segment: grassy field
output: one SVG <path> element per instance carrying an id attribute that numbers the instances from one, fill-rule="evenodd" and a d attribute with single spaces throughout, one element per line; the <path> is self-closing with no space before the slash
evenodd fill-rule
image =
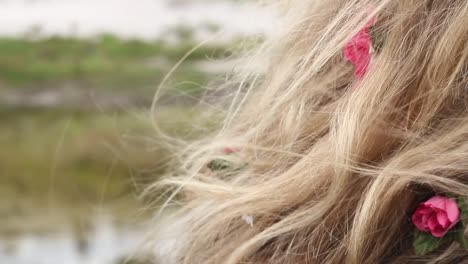
<path id="1" fill-rule="evenodd" d="M 129 112 L 102 113 L 94 112 L 71 112 L 33 109 L 0 112 L 0 145 L 2 149 L 0 153 L 0 187 L 2 195 L 9 192 L 35 197 L 45 194 L 57 196 L 58 200 L 83 201 L 112 200 L 128 194 L 135 190 L 137 184 L 152 180 L 161 173 L 168 154 L 166 150 L 157 145 L 158 140 L 154 135 L 148 113 L 135 111 Z M 181 135 L 191 130 L 190 121 L 196 110 L 178 107 L 167 107 L 158 111 L 157 118 L 163 128 L 173 135 Z"/>
<path id="2" fill-rule="evenodd" d="M 189 52 L 197 43 L 193 41 L 190 35 L 190 31 L 185 32 L 180 28 L 179 38 L 176 42 L 161 41 L 145 42 L 138 40 L 125 40 L 109 35 L 103 35 L 90 39 L 81 39 L 58 37 L 53 37 L 34 40 L 11 38 L 0 38 L 0 82 L 2 88 L 27 89 L 56 89 L 71 83 L 76 87 L 89 88 L 112 92 L 123 90 L 131 90 L 144 96 L 154 91 L 155 87 L 167 73 L 172 66 Z M 212 44 L 200 47 L 188 56 L 185 62 L 173 75 L 173 83 L 183 83 L 174 87 L 184 92 L 196 93 L 200 91 L 200 84 L 205 84 L 210 76 L 194 67 L 194 62 L 205 60 L 209 58 L 217 59 L 226 57 L 230 55 L 229 46 Z"/>
<path id="3" fill-rule="evenodd" d="M 144 111 L 133 111 L 109 113 L 61 111 L 39 109 L 2 110 L 0 113 L 0 184 L 0 213 L 2 217 L 0 233 L 14 233 L 20 230 L 40 230 L 49 226 L 50 221 L 65 222 L 59 214 L 66 214 L 67 219 L 81 219 L 101 207 L 113 210 L 117 215 L 133 219 L 143 206 L 138 196 L 148 184 L 158 179 L 165 170 L 165 164 L 171 157 L 169 151 L 160 145 L 160 141 L 155 135 L 148 112 Z M 161 108 L 157 111 L 156 118 L 162 128 L 170 134 L 182 137 L 193 136 L 194 131 L 191 126 L 191 121 L 197 110 L 175 106 Z M 28 217 L 34 217 L 35 221 L 27 221 Z"/>
<path id="4" fill-rule="evenodd" d="M 35 208 L 37 204 L 64 207 L 73 204 L 74 208 L 118 204 L 134 201 L 146 184 L 155 180 L 163 173 L 165 164 L 170 157 L 168 151 L 160 146 L 159 139 L 155 138 L 147 111 L 156 87 L 172 66 L 195 45 L 188 33 L 181 30 L 179 44 L 172 44 L 162 41 L 146 42 L 135 40 L 123 40 L 110 35 L 104 35 L 91 39 L 80 39 L 54 37 L 36 40 L 5 38 L 0 38 L 0 92 L 21 92 L 25 94 L 44 91 L 53 92 L 72 86 L 71 92 L 81 89 L 87 89 L 111 97 L 121 93 L 141 98 L 139 105 L 116 109 L 83 108 L 88 102 L 77 101 L 75 105 L 63 107 L 39 107 L 26 104 L 13 106 L 0 104 L 0 195 L 0 215 L 9 215 Z M 202 93 L 205 85 L 213 76 L 196 68 L 194 63 L 211 58 L 223 58 L 230 55 L 230 47 L 213 45 L 200 48 L 190 55 L 172 77 L 169 83 L 174 85 L 168 88 L 168 95 L 181 93 L 196 96 Z M 158 111 L 157 120 L 170 134 L 177 135 L 192 133 L 191 120 L 196 111 L 190 105 L 168 104 Z"/>
<path id="5" fill-rule="evenodd" d="M 169 30 L 165 40 L 144 41 L 135 39 L 123 39 L 108 33 L 85 39 L 58 36 L 42 37 L 27 31 L 22 37 L 0 37 L 0 242 L 11 242 L 13 254 L 23 238 L 38 234 L 49 240 L 53 235 L 71 231 L 78 245 L 96 232 L 94 222 L 100 215 L 109 215 L 116 222 L 116 227 L 138 231 L 157 210 L 158 203 L 151 207 L 138 197 L 144 188 L 158 180 L 168 170 L 167 163 L 173 158 L 172 153 L 156 135 L 151 122 L 156 122 L 169 134 L 176 137 L 195 137 L 215 127 L 218 120 L 199 120 L 201 110 L 194 103 L 206 90 L 207 84 L 230 66 L 229 60 L 241 43 L 246 46 L 246 39 L 234 40 L 230 43 L 210 43 L 193 50 L 198 44 L 190 27 L 181 26 Z M 157 87 L 183 57 L 183 62 L 172 73 L 164 86 L 164 93 L 154 117 L 149 114 L 150 104 Z M 218 25 L 205 25 L 215 32 L 219 30 Z M 227 63 L 216 64 L 211 61 L 225 59 Z M 91 243 L 89 251 L 100 250 Z M 254 38 L 251 47 L 259 40 Z"/>

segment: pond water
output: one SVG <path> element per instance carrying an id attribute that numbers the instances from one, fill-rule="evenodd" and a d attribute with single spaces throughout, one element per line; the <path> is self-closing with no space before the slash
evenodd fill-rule
<path id="1" fill-rule="evenodd" d="M 40 233 L 28 233 L 18 234 L 12 237 L 4 238 L 0 237 L 0 264 L 117 264 L 124 263 L 125 258 L 133 254 L 141 243 L 144 235 L 144 228 L 133 226 L 116 224 L 112 216 L 108 214 L 100 214 L 93 220 L 89 232 L 85 235 L 78 233 L 71 228 L 54 232 Z"/>
<path id="2" fill-rule="evenodd" d="M 164 37 L 168 30 L 178 25 L 186 25 L 203 31 L 203 26 L 208 24 L 217 25 L 222 29 L 224 37 L 258 33 L 267 31 L 272 29 L 272 17 L 270 13 L 251 3 L 244 3 L 222 0 L 201 1 L 197 0 L 82 0 L 0 0 L 0 35 L 14 35 L 23 34 L 33 29 L 37 30 L 46 35 L 54 34 L 84 36 L 90 36 L 105 32 L 116 34 L 123 37 L 132 37 L 150 39 Z"/>

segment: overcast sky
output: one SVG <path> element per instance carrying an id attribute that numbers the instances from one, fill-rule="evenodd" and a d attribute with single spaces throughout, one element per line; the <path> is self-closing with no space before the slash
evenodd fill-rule
<path id="1" fill-rule="evenodd" d="M 149 39 L 160 37 L 167 29 L 179 24 L 189 25 L 195 27 L 208 23 L 219 24 L 227 34 L 250 33 L 256 33 L 271 30 L 273 20 L 271 14 L 252 5 L 238 4 L 223 0 L 203 2 L 186 0 L 181 2 L 189 4 L 169 4 L 169 0 L 0 0 L 0 35 L 13 35 L 22 34 L 35 26 L 39 26 L 44 34 L 77 34 L 81 36 L 89 36 L 104 32 L 113 33 L 126 37 L 135 37 Z"/>

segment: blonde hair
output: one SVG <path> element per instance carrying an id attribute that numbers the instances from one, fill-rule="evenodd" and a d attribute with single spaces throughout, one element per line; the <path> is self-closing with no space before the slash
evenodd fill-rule
<path id="1" fill-rule="evenodd" d="M 178 203 L 182 205 L 175 215 L 183 234 L 173 248 L 176 263 L 227 264 L 242 263 L 457 263 L 468 258 L 468 252 L 454 243 L 425 256 L 416 256 L 411 246 L 413 227 L 410 218 L 417 205 L 416 194 L 421 193 L 450 193 L 466 197 L 468 193 L 468 76 L 468 0 L 291 0 L 282 2 L 288 22 L 286 32 L 267 44 L 269 68 L 263 73 L 242 80 L 231 99 L 223 126 L 206 137 L 191 143 L 180 155 L 180 162 L 171 176 L 156 184 L 160 188 L 170 187 L 176 190 Z M 373 37 L 381 45 L 373 55 L 369 70 L 364 80 L 356 80 L 352 65 L 343 58 L 343 46 L 376 15 Z M 240 170 L 209 170 L 206 165 L 219 157 L 233 164 L 248 164 Z M 228 155 L 219 150 L 223 147 L 239 148 L 239 152 Z"/>

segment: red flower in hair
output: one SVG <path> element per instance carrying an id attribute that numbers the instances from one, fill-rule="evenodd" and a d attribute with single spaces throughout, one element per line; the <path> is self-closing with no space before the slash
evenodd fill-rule
<path id="1" fill-rule="evenodd" d="M 355 66 L 355 70 L 354 75 L 359 79 L 363 79 L 367 72 L 371 60 L 372 46 L 372 39 L 370 29 L 375 23 L 375 17 L 370 22 L 349 41 L 346 45 L 344 49 L 344 57 L 349 61 Z"/>
<path id="2" fill-rule="evenodd" d="M 459 207 L 454 199 L 439 195 L 437 195 L 425 202 L 421 203 L 419 207 L 413 215 L 412 220 L 415 225 L 420 231 L 425 232 L 430 232 L 434 237 L 441 238 L 453 227 L 460 221 L 460 216 L 461 212 Z"/>

